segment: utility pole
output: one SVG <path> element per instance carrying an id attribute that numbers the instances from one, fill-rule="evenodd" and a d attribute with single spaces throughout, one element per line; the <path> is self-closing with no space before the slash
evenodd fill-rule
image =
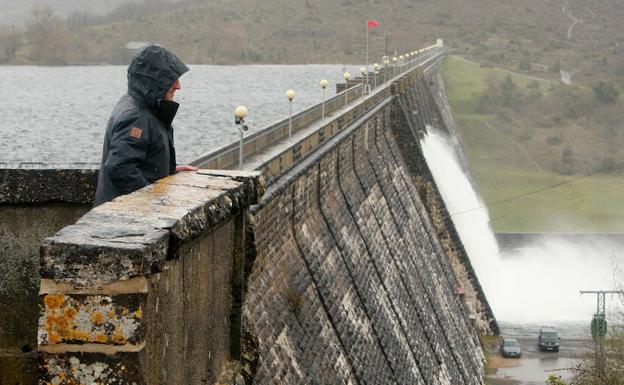
<path id="1" fill-rule="evenodd" d="M 596 311 L 591 322 L 591 331 L 595 344 L 595 365 L 598 376 L 604 374 L 605 366 L 605 356 L 603 346 L 603 340 L 607 332 L 606 307 L 606 294 L 616 294 L 623 295 L 624 291 L 616 290 L 603 290 L 585 291 L 581 290 L 580 294 L 597 294 L 597 302 Z"/>
<path id="2" fill-rule="evenodd" d="M 624 294 L 624 291 L 618 290 L 603 290 L 585 291 L 581 290 L 580 294 L 597 294 L 597 303 L 596 312 L 593 318 L 600 317 L 606 320 L 606 294 L 617 294 L 621 295 Z M 605 329 L 605 335 L 606 333 L 606 327 Z M 604 338 L 604 335 L 600 336 Z"/>

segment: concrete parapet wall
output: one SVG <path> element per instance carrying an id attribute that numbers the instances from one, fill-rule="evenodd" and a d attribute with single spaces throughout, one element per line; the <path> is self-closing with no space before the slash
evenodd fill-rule
<path id="1" fill-rule="evenodd" d="M 303 160 L 270 187 L 260 205 L 254 207 L 254 261 L 249 274 L 243 314 L 250 345 L 258 347 L 258 356 L 247 363 L 254 370 L 254 384 L 299 383 L 482 384 L 484 375 L 484 358 L 471 314 L 456 290 L 459 286 L 451 264 L 433 224 L 433 220 L 414 183 L 414 177 L 403 158 L 421 152 L 415 137 L 409 139 L 410 152 L 401 151 L 392 128 L 402 111 L 392 98 L 381 103 L 340 132 L 309 157 Z M 419 77 L 405 78 L 403 86 L 408 87 Z"/>
<path id="2" fill-rule="evenodd" d="M 39 278 L 39 244 L 43 239 L 52 235 L 64 227 L 74 222 L 88 210 L 94 194 L 97 171 L 66 169 L 60 170 L 38 169 L 0 169 L 0 380 L 0 384 L 32 384 L 36 381 L 37 355 L 37 321 L 39 314 L 38 306 Z"/>
<path id="3" fill-rule="evenodd" d="M 97 181 L 97 170 L 61 169 L 0 169 L 0 205 L 17 204 L 38 204 L 54 202 L 86 204 L 91 204 L 94 198 Z"/>
<path id="4" fill-rule="evenodd" d="M 262 177 L 256 172 L 212 171 L 176 174 L 138 191 L 95 208 L 78 221 L 45 240 L 41 247 L 41 288 L 39 296 L 41 311 L 38 328 L 40 363 L 39 384 L 101 383 L 106 384 L 195 384 L 214 383 L 228 368 L 228 362 L 239 354 L 236 341 L 240 338 L 239 305 L 233 300 L 241 296 L 233 288 L 241 286 L 246 207 L 257 201 L 263 190 Z"/>

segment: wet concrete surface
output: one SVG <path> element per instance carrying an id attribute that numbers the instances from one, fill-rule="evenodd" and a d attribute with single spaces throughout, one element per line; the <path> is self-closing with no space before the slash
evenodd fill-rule
<path id="1" fill-rule="evenodd" d="M 540 352 L 537 345 L 537 338 L 517 338 L 522 348 L 522 358 L 503 358 L 499 353 L 497 341 L 491 341 L 487 343 L 491 371 L 488 376 L 489 384 L 494 385 L 543 385 L 550 374 L 556 374 L 565 379 L 570 379 L 570 372 L 564 369 L 573 367 L 579 363 L 580 358 L 591 345 L 593 341 L 585 339 L 561 339 L 560 352 Z"/>

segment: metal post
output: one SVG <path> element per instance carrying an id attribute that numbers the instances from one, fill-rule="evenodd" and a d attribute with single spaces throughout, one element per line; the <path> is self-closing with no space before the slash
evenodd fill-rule
<path id="1" fill-rule="evenodd" d="M 345 107 L 348 103 L 348 99 L 349 81 L 352 75 L 348 72 L 344 72 L 343 75 L 343 77 L 345 81 L 345 91 L 344 89 L 345 95 Z"/>
<path id="2" fill-rule="evenodd" d="M 245 125 L 244 120 L 248 114 L 248 109 L 244 106 L 240 106 L 236 108 L 234 115 L 235 115 L 235 122 L 236 126 L 239 131 L 240 135 L 239 150 L 239 169 L 242 170 L 244 162 L 244 131 L 247 131 L 248 129 L 247 125 Z"/>
<path id="3" fill-rule="evenodd" d="M 296 92 L 294 90 L 290 89 L 285 93 L 289 102 L 289 141 L 291 140 L 292 136 L 292 103 L 296 96 Z"/>
<path id="4" fill-rule="evenodd" d="M 387 78 L 389 67 L 389 61 L 387 58 L 386 61 L 384 63 L 384 85 L 388 84 L 387 83 Z"/>
<path id="5" fill-rule="evenodd" d="M 369 31 L 368 22 L 367 20 L 366 27 L 366 62 L 365 66 L 366 72 L 365 82 L 364 93 L 366 93 L 366 85 L 368 85 L 369 80 L 368 73 L 369 53 Z"/>
<path id="6" fill-rule="evenodd" d="M 237 126 L 239 130 L 240 134 L 239 153 L 239 170 L 242 170 L 243 168 L 243 156 L 244 136 L 244 132 L 240 124 Z"/>
<path id="7" fill-rule="evenodd" d="M 325 117 L 325 93 L 326 91 L 324 87 L 323 89 L 322 106 L 322 119 L 326 118 Z"/>
<path id="8" fill-rule="evenodd" d="M 290 100 L 289 103 L 289 140 L 291 140 L 292 136 L 292 100 Z"/>

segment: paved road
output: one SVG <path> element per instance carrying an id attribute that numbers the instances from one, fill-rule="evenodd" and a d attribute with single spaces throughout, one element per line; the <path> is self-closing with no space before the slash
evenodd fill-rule
<path id="1" fill-rule="evenodd" d="M 539 352 L 537 345 L 537 338 L 518 338 L 524 352 L 521 359 L 502 358 L 495 343 L 488 344 L 488 349 L 490 356 L 491 367 L 495 368 L 496 372 L 489 375 L 490 384 L 495 385 L 544 385 L 549 374 L 557 374 L 569 379 L 569 373 L 565 371 L 553 371 L 557 369 L 569 368 L 575 366 L 579 361 L 579 357 L 584 353 L 585 349 L 591 346 L 591 340 L 573 339 L 562 339 L 559 353 L 549 352 Z"/>

